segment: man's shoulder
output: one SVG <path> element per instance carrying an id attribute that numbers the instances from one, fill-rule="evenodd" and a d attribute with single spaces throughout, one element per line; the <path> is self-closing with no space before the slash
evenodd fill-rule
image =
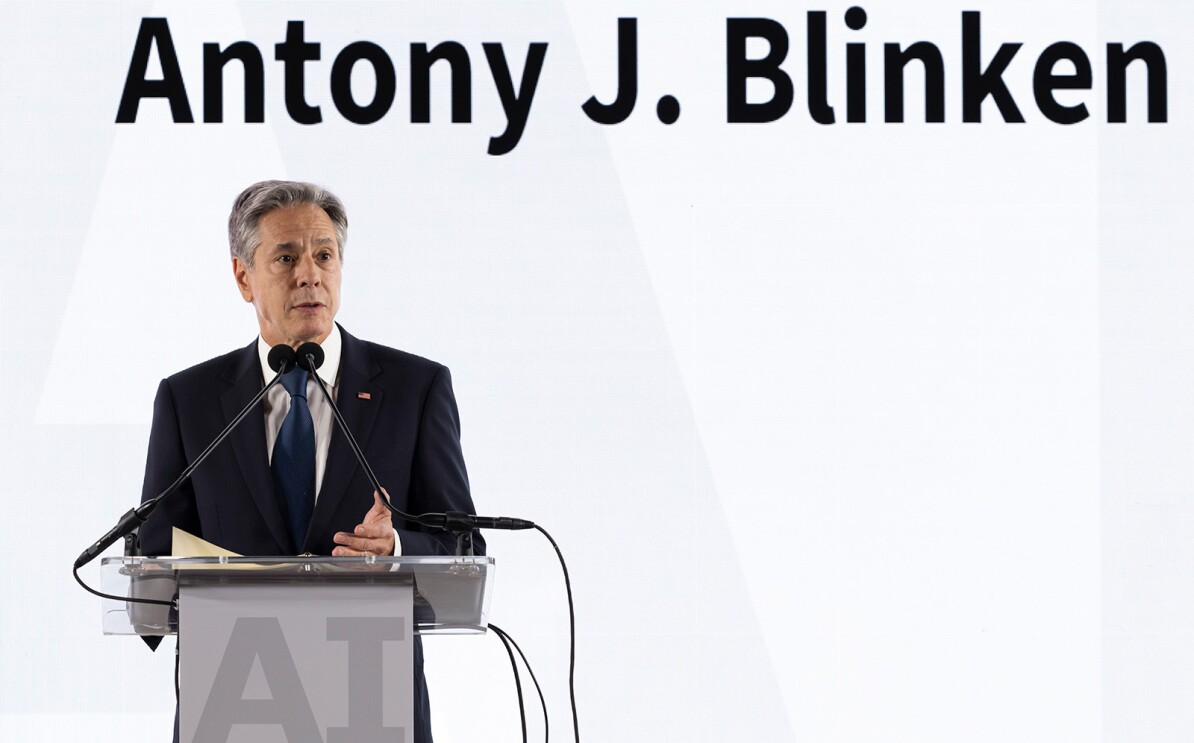
<path id="1" fill-rule="evenodd" d="M 411 353 L 370 341 L 358 340 L 366 349 L 373 359 L 382 364 L 401 365 L 432 371 L 438 371 L 443 365 L 430 359 Z"/>
<path id="2" fill-rule="evenodd" d="M 384 374 L 397 374 L 419 378 L 433 379 L 447 368 L 440 363 L 415 354 L 370 341 L 349 337 L 345 346 L 345 353 L 360 354 L 375 371 Z M 356 349 L 351 348 L 356 343 Z"/>
<path id="3" fill-rule="evenodd" d="M 175 373 L 166 378 L 166 382 L 173 388 L 188 388 L 197 385 L 208 385 L 221 378 L 231 381 L 240 373 L 250 370 L 252 362 L 256 361 L 256 342 L 249 345 L 207 360 Z"/>

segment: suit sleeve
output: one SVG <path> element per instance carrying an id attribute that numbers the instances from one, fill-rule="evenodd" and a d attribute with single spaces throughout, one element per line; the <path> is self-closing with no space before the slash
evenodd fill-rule
<path id="1" fill-rule="evenodd" d="M 460 439 L 460 422 L 449 370 L 441 366 L 429 387 L 422 409 L 413 458 L 411 482 L 408 505 L 413 514 L 455 511 L 475 514 Z M 404 523 L 397 529 L 403 555 L 454 554 L 456 538 L 442 531 L 431 532 L 423 531 L 416 526 Z M 474 532 L 474 550 L 478 555 L 484 554 L 485 544 L 479 533 Z"/>
<path id="2" fill-rule="evenodd" d="M 188 464 L 182 441 L 174 399 L 169 380 L 163 380 L 159 386 L 155 400 L 142 495 L 142 503 L 157 496 L 174 482 Z M 192 485 L 188 482 L 161 503 L 155 512 L 139 530 L 142 554 L 154 556 L 170 555 L 171 551 L 171 527 L 176 526 L 198 536 L 201 530 Z"/>

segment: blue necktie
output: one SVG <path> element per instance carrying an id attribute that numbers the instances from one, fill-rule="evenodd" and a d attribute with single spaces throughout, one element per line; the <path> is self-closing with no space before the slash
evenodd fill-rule
<path id="1" fill-rule="evenodd" d="M 308 371 L 295 367 L 283 375 L 281 383 L 291 396 L 290 409 L 280 428 L 274 447 L 271 467 L 276 494 L 280 501 L 292 534 L 296 551 L 303 549 L 314 506 L 315 494 L 315 439 L 313 423 L 306 397 Z"/>

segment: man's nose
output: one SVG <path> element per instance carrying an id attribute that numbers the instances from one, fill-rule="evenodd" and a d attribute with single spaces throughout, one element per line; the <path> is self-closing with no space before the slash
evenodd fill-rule
<path id="1" fill-rule="evenodd" d="M 320 274 L 314 256 L 310 255 L 304 255 L 299 260 L 299 264 L 296 271 L 296 278 L 299 286 L 317 286 L 320 282 Z"/>

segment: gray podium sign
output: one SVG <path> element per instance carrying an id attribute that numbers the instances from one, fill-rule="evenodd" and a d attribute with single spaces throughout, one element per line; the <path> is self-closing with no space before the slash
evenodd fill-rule
<path id="1" fill-rule="evenodd" d="M 179 592 L 180 666 L 180 742 L 191 743 L 410 743 L 412 732 L 412 589 L 409 584 L 261 583 L 241 581 L 183 586 Z"/>

